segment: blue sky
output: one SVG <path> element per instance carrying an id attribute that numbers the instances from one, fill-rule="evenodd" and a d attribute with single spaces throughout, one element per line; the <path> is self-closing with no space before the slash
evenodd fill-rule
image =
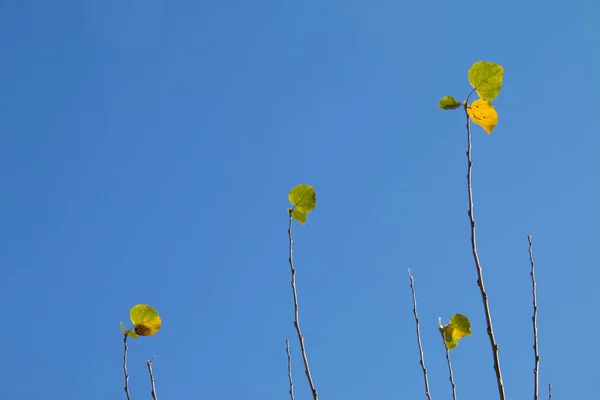
<path id="1" fill-rule="evenodd" d="M 287 250 L 287 192 L 299 182 L 314 185 L 318 201 L 305 226 L 294 225 L 300 315 L 313 376 L 322 399 L 425 398 L 415 338 L 407 267 L 415 276 L 425 355 L 434 400 L 451 397 L 437 320 L 459 312 L 471 317 L 473 333 L 451 354 L 460 399 L 497 398 L 491 356 L 470 248 L 467 206 L 464 113 L 438 111 L 437 100 L 448 94 L 463 99 L 468 93 L 467 69 L 478 60 L 496 61 L 505 67 L 504 86 L 495 103 L 501 120 L 490 137 L 477 127 L 473 129 L 473 180 L 479 245 L 508 398 L 532 398 L 531 300 L 527 235 L 533 235 L 537 269 L 542 388 L 552 381 L 555 398 L 588 398 L 596 389 L 599 353 L 594 337 L 599 328 L 595 288 L 600 276 L 597 256 L 600 190 L 600 142 L 596 125 L 600 30 L 598 2 L 482 2 L 323 1 L 125 1 L 109 0 L 53 1 L 5 0 L 0 3 L 0 182 L 0 284 L 3 399 L 124 399 L 119 321 L 127 322 L 131 306 L 148 303 L 160 312 L 164 325 L 156 336 L 131 342 L 129 358 L 132 399 L 150 398 L 145 360 L 157 355 L 154 367 L 159 398 L 278 399 L 287 397 L 285 339 L 291 339 L 296 399 L 310 399 L 295 336 Z"/>

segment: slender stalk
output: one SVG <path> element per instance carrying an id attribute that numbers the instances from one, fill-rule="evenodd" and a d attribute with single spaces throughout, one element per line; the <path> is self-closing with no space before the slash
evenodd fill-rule
<path id="1" fill-rule="evenodd" d="M 295 281 L 296 271 L 293 264 L 293 249 L 292 226 L 292 211 L 290 208 L 289 215 L 289 224 L 288 228 L 289 246 L 289 262 L 291 273 L 291 284 L 293 292 L 295 315 L 294 325 L 296 329 L 301 349 L 301 352 L 305 368 L 305 372 L 312 392 L 313 400 L 318 400 L 318 393 L 315 387 L 310 370 L 307 356 L 304 341 L 304 337 L 301 331 L 299 320 L 299 311 L 296 287 Z"/>
<path id="2" fill-rule="evenodd" d="M 288 370 L 289 388 L 289 392 L 291 400 L 294 400 L 294 394 L 293 390 L 294 386 L 292 377 L 291 362 L 291 358 L 289 346 L 289 340 L 286 339 L 286 344 L 287 362 Z"/>
<path id="3" fill-rule="evenodd" d="M 155 355 L 151 360 L 147 360 L 147 365 L 149 373 L 151 385 L 151 393 L 153 400 L 157 400 L 157 398 L 155 386 L 155 382 L 152 367 L 152 365 L 156 357 Z"/>
<path id="4" fill-rule="evenodd" d="M 549 400 L 553 399 L 552 398 L 552 386 L 550 382 L 548 386 L 549 396 Z"/>
<path id="5" fill-rule="evenodd" d="M 127 343 L 127 337 L 128 337 L 127 333 L 124 333 L 124 348 L 123 365 L 125 384 L 124 388 L 127 398 L 127 400 L 130 400 L 130 396 L 128 384 L 128 380 L 129 378 L 127 370 L 127 352 L 128 348 Z"/>
<path id="6" fill-rule="evenodd" d="M 537 312 L 538 310 L 536 289 L 537 285 L 535 279 L 535 267 L 533 255 L 532 244 L 531 235 L 528 236 L 529 248 L 529 254 L 531 266 L 532 291 L 533 299 L 533 315 L 532 319 L 533 325 L 533 335 L 534 341 L 533 345 L 534 355 L 534 400 L 538 400 L 538 386 L 539 366 L 540 358 L 538 350 L 538 342 L 537 319 Z"/>
<path id="7" fill-rule="evenodd" d="M 467 151 L 468 167 L 467 180 L 468 186 L 469 208 L 468 214 L 470 219 L 472 252 L 478 276 L 477 283 L 480 290 L 483 303 L 487 326 L 487 332 L 489 337 L 493 355 L 494 363 L 494 368 L 497 380 L 500 400 L 506 400 L 500 365 L 499 354 L 499 348 L 494 335 L 491 314 L 488 301 L 488 296 L 485 290 L 483 279 L 483 273 L 479 258 L 477 251 L 476 240 L 476 224 L 473 209 L 473 200 L 471 175 L 472 171 L 471 144 L 470 118 L 468 112 L 468 102 L 464 106 L 467 121 L 466 125 L 468 142 Z"/>
<path id="8" fill-rule="evenodd" d="M 431 400 L 427 371 L 424 361 L 424 356 L 421 339 L 420 330 L 420 324 L 417 311 L 417 304 L 415 291 L 414 286 L 414 280 L 409 267 L 408 272 L 410 279 L 410 285 L 412 293 L 413 301 L 413 312 L 415 320 L 416 329 L 416 333 L 419 351 L 420 357 L 420 363 L 422 370 L 424 379 L 425 389 L 425 393 L 428 399 Z"/>
<path id="9" fill-rule="evenodd" d="M 441 336 L 443 344 L 444 344 L 446 357 L 449 373 L 449 379 L 451 384 L 453 397 L 453 400 L 457 399 L 456 391 L 456 387 L 453 375 L 453 371 L 449 354 L 449 350 L 446 344 L 443 329 L 441 326 L 439 329 Z"/>

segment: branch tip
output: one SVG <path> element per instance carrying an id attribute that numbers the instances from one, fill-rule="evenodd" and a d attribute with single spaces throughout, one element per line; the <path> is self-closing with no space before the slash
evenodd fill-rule
<path id="1" fill-rule="evenodd" d="M 414 279 L 411 273 L 410 268 L 408 268 L 408 272 L 410 279 L 410 285 L 412 294 L 413 302 L 413 312 L 415 321 L 417 341 L 419 350 L 420 360 L 420 364 L 422 369 L 424 380 L 425 389 L 425 393 L 428 399 L 431 400 L 427 371 L 425 366 L 424 357 L 421 339 L 419 321 L 417 310 L 417 303 L 415 291 L 414 286 Z"/>

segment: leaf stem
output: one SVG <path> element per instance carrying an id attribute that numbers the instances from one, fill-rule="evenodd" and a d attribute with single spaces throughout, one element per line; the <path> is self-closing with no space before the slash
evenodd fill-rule
<path id="1" fill-rule="evenodd" d="M 293 264 L 293 249 L 292 226 L 292 214 L 293 210 L 289 209 L 289 224 L 288 228 L 289 248 L 289 262 L 291 273 L 291 284 L 293 292 L 295 316 L 294 325 L 296 329 L 301 349 L 305 371 L 311 390 L 313 398 L 313 400 L 318 400 L 318 393 L 315 387 L 310 370 L 307 356 L 304 341 L 304 337 L 301 331 L 299 320 L 299 311 L 296 287 L 295 281 L 296 271 Z"/>
<path id="2" fill-rule="evenodd" d="M 477 251 L 476 238 L 476 225 L 473 208 L 472 180 L 471 178 L 472 172 L 471 145 L 471 141 L 470 118 L 468 112 L 468 102 L 464 106 L 466 117 L 467 140 L 468 138 L 467 149 L 468 169 L 467 176 L 469 205 L 469 209 L 468 213 L 470 221 L 471 231 L 471 238 L 472 252 L 477 272 L 477 284 L 480 289 L 486 319 L 487 329 L 494 360 L 494 368 L 497 380 L 500 400 L 506 400 L 500 365 L 499 354 L 499 347 L 495 339 L 492 324 L 492 320 L 488 300 L 488 296 L 485 290 L 483 279 L 483 272 Z"/>
<path id="3" fill-rule="evenodd" d="M 419 351 L 420 357 L 420 363 L 422 370 L 424 379 L 425 389 L 425 393 L 428 399 L 431 400 L 427 371 L 424 361 L 424 356 L 421 339 L 420 330 L 420 324 L 417 311 L 417 303 L 415 291 L 414 286 L 414 280 L 409 267 L 408 272 L 410 279 L 410 285 L 412 293 L 413 303 L 413 312 L 415 320 L 416 329 L 416 333 Z"/>

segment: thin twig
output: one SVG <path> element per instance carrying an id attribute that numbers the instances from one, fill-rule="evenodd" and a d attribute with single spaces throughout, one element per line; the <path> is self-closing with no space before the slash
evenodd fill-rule
<path id="1" fill-rule="evenodd" d="M 414 286 L 414 280 L 409 267 L 408 272 L 410 279 L 410 285 L 412 293 L 413 301 L 413 312 L 415 320 L 417 341 L 418 343 L 420 358 L 420 363 L 422 370 L 424 379 L 425 389 L 425 393 L 428 399 L 431 400 L 427 371 L 424 361 L 424 357 L 421 339 L 420 330 L 420 324 L 417 311 L 417 304 L 415 291 Z"/>
<path id="2" fill-rule="evenodd" d="M 289 346 L 289 340 L 286 339 L 286 344 L 287 362 L 288 370 L 289 388 L 289 392 L 291 399 L 292 400 L 294 400 L 294 394 L 293 390 L 294 386 L 292 377 L 291 362 L 291 358 Z"/>
<path id="3" fill-rule="evenodd" d="M 157 398 L 155 386 L 154 377 L 152 369 L 152 365 L 156 357 L 155 355 L 151 360 L 147 360 L 147 365 L 149 373 L 151 385 L 151 393 L 153 400 L 157 400 Z"/>
<path id="4" fill-rule="evenodd" d="M 500 400 L 505 400 L 505 395 L 503 382 L 500 365 L 499 354 L 499 348 L 496 342 L 492 326 L 491 314 L 488 302 L 488 296 L 484 288 L 483 273 L 477 251 L 476 240 L 475 221 L 473 209 L 473 201 L 471 175 L 472 168 L 471 151 L 471 143 L 470 120 L 468 112 L 468 102 L 464 105 L 467 121 L 466 125 L 468 140 L 467 152 L 468 166 L 467 180 L 468 184 L 469 206 L 469 210 L 468 214 L 470 219 L 471 231 L 471 240 L 473 257 L 476 265 L 478 279 L 477 283 L 480 289 L 482 299 L 484 308 L 487 326 L 487 330 L 493 354 L 494 364 L 494 368 L 496 375 L 498 388 L 499 392 Z"/>
<path id="5" fill-rule="evenodd" d="M 291 284 L 293 291 L 295 314 L 294 326 L 295 326 L 297 332 L 304 364 L 305 368 L 305 372 L 312 392 L 313 400 L 318 400 L 318 393 L 313 382 L 306 353 L 304 342 L 304 336 L 302 335 L 299 320 L 299 311 L 295 281 L 296 271 L 293 264 L 292 249 L 293 240 L 292 235 L 292 208 L 289 211 L 289 224 L 288 228 L 289 246 L 289 263 L 292 277 L 291 280 Z"/>
<path id="6" fill-rule="evenodd" d="M 454 380 L 452 367 L 448 348 L 445 339 L 443 328 L 440 326 L 439 330 L 441 335 L 442 341 L 444 345 L 445 349 L 446 357 L 449 373 L 449 379 L 451 384 L 453 397 L 453 400 L 457 400 L 456 391 L 456 386 Z"/>
<path id="7" fill-rule="evenodd" d="M 538 400 L 538 387 L 539 365 L 540 358 L 538 350 L 538 342 L 537 319 L 537 310 L 538 312 L 536 289 L 537 285 L 535 279 L 535 267 L 533 255 L 532 244 L 531 235 L 528 236 L 529 248 L 529 254 L 531 266 L 532 291 L 533 299 L 533 318 L 532 316 L 534 341 L 533 345 L 534 355 L 534 400 Z"/>
<path id="8" fill-rule="evenodd" d="M 130 400 L 130 396 L 128 384 L 128 380 L 129 378 L 127 370 L 127 352 L 128 348 L 127 343 L 127 336 L 128 338 L 127 332 L 124 332 L 124 348 L 123 365 L 125 384 L 124 388 L 127 398 L 127 400 Z"/>
<path id="9" fill-rule="evenodd" d="M 552 398 L 552 386 L 550 382 L 549 384 L 549 400 L 553 399 Z"/>

